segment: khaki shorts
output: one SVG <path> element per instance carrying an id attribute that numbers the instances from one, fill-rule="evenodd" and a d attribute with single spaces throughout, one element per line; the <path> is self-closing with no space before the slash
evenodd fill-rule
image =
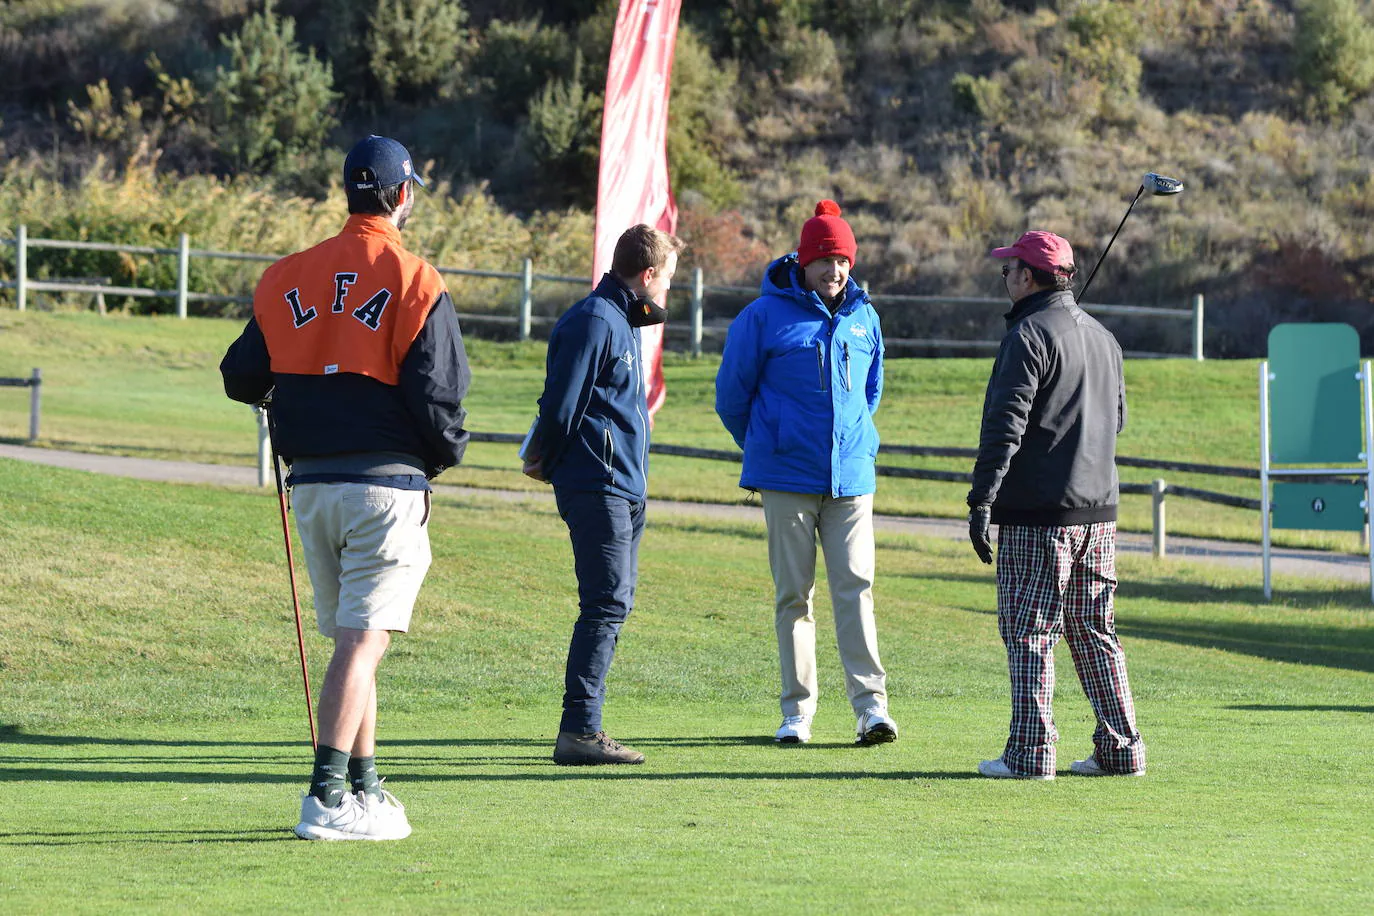
<path id="1" fill-rule="evenodd" d="M 298 533 L 302 543 L 314 593 L 318 630 L 331 639 L 337 627 L 407 632 L 418 593 L 432 558 L 428 537 L 429 493 L 358 483 L 299 484 L 291 489 Z"/>

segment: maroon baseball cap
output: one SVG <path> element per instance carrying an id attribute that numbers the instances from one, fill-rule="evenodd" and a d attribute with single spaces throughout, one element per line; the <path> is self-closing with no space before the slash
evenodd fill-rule
<path id="1" fill-rule="evenodd" d="M 1018 258 L 1028 265 L 1047 272 L 1068 275 L 1074 266 L 1074 256 L 1069 242 L 1063 238 L 1047 231 L 1035 230 L 1024 233 L 1012 246 L 997 248 L 991 251 L 990 258 Z"/>

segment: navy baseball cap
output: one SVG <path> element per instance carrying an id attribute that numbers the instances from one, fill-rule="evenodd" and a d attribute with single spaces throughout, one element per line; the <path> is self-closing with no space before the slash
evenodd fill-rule
<path id="1" fill-rule="evenodd" d="M 344 165 L 344 177 L 345 187 L 350 190 L 364 190 L 388 188 L 413 179 L 420 187 L 426 187 L 425 181 L 414 171 L 410 154 L 402 144 L 392 139 L 376 135 L 369 135 L 354 146 L 347 155 Z"/>

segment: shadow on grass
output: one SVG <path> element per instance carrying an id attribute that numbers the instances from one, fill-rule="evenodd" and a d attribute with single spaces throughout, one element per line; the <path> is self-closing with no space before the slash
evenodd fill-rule
<path id="1" fill-rule="evenodd" d="M 1288 705 L 1280 704 L 1244 704 L 1224 707 L 1231 710 L 1250 711 L 1313 712 L 1339 712 L 1374 713 L 1374 705 L 1343 705 L 1297 704 Z"/>
<path id="2" fill-rule="evenodd" d="M 1117 633 L 1128 639 L 1144 639 L 1225 651 L 1276 661 L 1374 673 L 1374 629 L 1353 627 L 1273 624 L 1263 622 L 1123 619 L 1117 617 Z"/>
<path id="3" fill-rule="evenodd" d="M 285 828 L 260 828 L 247 830 L 106 830 L 0 833 L 0 847 L 42 847 L 141 844 L 232 844 L 289 841 L 299 842 L 292 832 Z"/>

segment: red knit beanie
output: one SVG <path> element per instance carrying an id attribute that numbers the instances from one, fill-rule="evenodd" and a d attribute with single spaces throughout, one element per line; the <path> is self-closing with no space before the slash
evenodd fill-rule
<path id="1" fill-rule="evenodd" d="M 806 221 L 802 229 L 797 251 L 799 263 L 803 268 L 816 259 L 833 256 L 845 256 L 852 267 L 856 259 L 857 246 L 851 227 L 840 215 L 842 210 L 835 201 L 827 199 L 817 203 L 814 217 Z"/>

